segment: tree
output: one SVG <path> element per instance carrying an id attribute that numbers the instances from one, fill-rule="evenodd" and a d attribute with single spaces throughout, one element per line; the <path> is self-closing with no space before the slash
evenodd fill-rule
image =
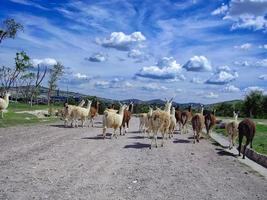
<path id="1" fill-rule="evenodd" d="M 0 42 L 1 44 L 4 39 L 10 38 L 14 39 L 19 31 L 23 31 L 24 28 L 22 24 L 18 23 L 13 19 L 7 19 L 3 21 L 3 28 L 0 29 Z"/>
<path id="2" fill-rule="evenodd" d="M 37 65 L 37 70 L 36 74 L 34 73 L 35 84 L 33 85 L 32 85 L 31 89 L 30 98 L 30 102 L 31 108 L 33 103 L 33 98 L 38 96 L 37 95 L 39 90 L 39 88 L 42 82 L 46 75 L 47 71 L 47 66 L 44 67 L 44 71 L 43 69 L 42 71 L 40 65 Z"/>
<path id="3" fill-rule="evenodd" d="M 54 91 L 57 87 L 57 82 L 63 74 L 64 72 L 64 67 L 61 63 L 57 62 L 53 67 L 54 68 L 50 69 L 49 73 L 50 77 L 49 75 L 48 86 L 48 105 L 50 105 L 51 94 L 53 90 Z"/>
<path id="4" fill-rule="evenodd" d="M 1 88 L 1 92 L 5 92 L 7 91 L 12 87 L 19 76 L 20 75 L 28 69 L 31 65 L 29 56 L 23 51 L 16 53 L 15 62 L 15 68 L 5 67 L 7 66 L 2 66 L 0 69 L 0 78 Z"/>
<path id="5" fill-rule="evenodd" d="M 256 91 L 252 91 L 245 97 L 244 104 L 244 110 L 247 116 L 252 117 L 258 117 L 262 115 L 263 113 L 261 107 L 262 109 L 263 99 L 263 93 L 262 91 L 254 90 Z"/>

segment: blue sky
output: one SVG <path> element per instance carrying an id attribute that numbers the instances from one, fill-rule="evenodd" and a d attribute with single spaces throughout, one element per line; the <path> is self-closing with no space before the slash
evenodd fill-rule
<path id="1" fill-rule="evenodd" d="M 110 0 L 106 1 L 94 0 L 75 1 L 61 0 L 54 1 L 36 0 L 1 0 L 0 7 L 0 21 L 10 17 L 23 24 L 25 30 L 14 40 L 10 39 L 3 41 L 0 47 L 0 65 L 13 66 L 15 53 L 20 50 L 25 50 L 32 59 L 33 64 L 50 65 L 59 60 L 66 68 L 66 72 L 59 85 L 62 90 L 68 88 L 73 91 L 115 99 L 137 98 L 145 100 L 157 98 L 169 98 L 175 96 L 175 102 L 195 102 L 208 103 L 241 98 L 252 89 L 258 89 L 267 92 L 267 0 L 232 0 L 228 1 L 196 0 L 181 1 L 167 0 Z"/>

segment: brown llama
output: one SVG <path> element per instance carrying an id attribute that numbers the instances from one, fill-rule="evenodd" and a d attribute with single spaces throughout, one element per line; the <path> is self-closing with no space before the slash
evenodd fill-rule
<path id="1" fill-rule="evenodd" d="M 129 122 L 131 118 L 131 114 L 133 113 L 133 102 L 131 102 L 127 108 L 127 109 L 124 110 L 124 112 L 122 124 L 120 127 L 120 135 L 124 135 L 128 132 L 129 126 Z M 122 128 L 124 129 L 123 134 L 122 133 Z M 126 127 L 127 125 L 127 129 Z"/>
<path id="2" fill-rule="evenodd" d="M 183 111 L 181 114 L 181 122 L 182 128 L 181 133 L 188 133 L 188 125 L 192 118 L 192 114 L 191 105 L 188 107 L 188 111 Z"/>
<path id="3" fill-rule="evenodd" d="M 239 156 L 241 156 L 240 152 L 241 152 L 242 141 L 244 136 L 246 137 L 246 142 L 244 146 L 243 153 L 243 159 L 245 159 L 245 154 L 247 145 L 250 143 L 250 147 L 252 148 L 252 143 L 256 130 L 256 126 L 254 122 L 250 119 L 246 118 L 240 122 L 238 126 L 239 136 L 239 147 L 238 145 Z"/>
<path id="4" fill-rule="evenodd" d="M 178 125 L 178 130 L 181 131 L 181 124 L 182 126 L 181 121 L 181 113 L 183 113 L 179 110 L 179 106 L 177 106 L 175 110 L 175 114 L 176 122 Z"/>
<path id="5" fill-rule="evenodd" d="M 212 113 L 210 113 L 210 112 L 205 115 L 205 125 L 207 133 L 207 135 L 210 135 L 210 132 L 212 129 L 216 124 L 215 110 L 214 109 Z"/>
<path id="6" fill-rule="evenodd" d="M 89 114 L 90 119 L 90 123 L 92 123 L 92 127 L 94 127 L 94 120 L 98 115 L 100 102 L 98 101 L 96 101 L 94 106 L 91 107 L 90 112 L 90 116 Z"/>
<path id="7" fill-rule="evenodd" d="M 192 119 L 191 123 L 192 121 L 193 135 L 194 139 L 193 143 L 195 143 L 195 141 L 199 142 L 200 136 L 201 130 L 202 132 L 203 124 L 203 120 L 201 114 L 195 114 L 192 118 Z"/>

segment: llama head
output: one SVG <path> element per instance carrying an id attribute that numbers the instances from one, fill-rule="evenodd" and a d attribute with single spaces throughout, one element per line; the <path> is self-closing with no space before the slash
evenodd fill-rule
<path id="1" fill-rule="evenodd" d="M 9 91 L 8 90 L 5 94 L 5 96 L 10 97 L 10 95 L 11 95 Z"/>
<path id="2" fill-rule="evenodd" d="M 233 116 L 234 120 L 237 120 L 238 118 L 238 111 L 237 114 L 234 110 L 233 112 Z"/>
<path id="3" fill-rule="evenodd" d="M 165 104 L 165 109 L 164 110 L 168 112 L 170 112 L 170 110 L 172 105 L 172 101 L 167 101 Z"/>

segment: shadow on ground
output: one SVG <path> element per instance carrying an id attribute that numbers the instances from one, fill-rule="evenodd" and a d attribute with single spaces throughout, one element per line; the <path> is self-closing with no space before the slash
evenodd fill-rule
<path id="1" fill-rule="evenodd" d="M 70 126 L 65 127 L 65 125 L 61 124 L 55 125 L 53 124 L 54 125 L 50 125 L 48 126 L 59 128 L 73 128 Z"/>
<path id="2" fill-rule="evenodd" d="M 221 156 L 225 156 L 236 157 L 234 158 L 238 157 L 238 156 L 230 152 L 226 151 L 226 149 L 222 148 L 215 148 L 215 150 L 216 150 L 218 155 Z"/>
<path id="3" fill-rule="evenodd" d="M 91 137 L 84 137 L 80 139 L 86 139 L 97 140 L 101 139 L 102 141 L 104 139 L 102 134 L 99 134 L 99 135 Z M 107 133 L 106 136 L 105 140 L 106 139 L 111 139 L 111 135 L 113 135 L 111 133 Z"/>
<path id="4" fill-rule="evenodd" d="M 131 137 L 127 137 L 130 139 L 144 139 L 144 136 L 133 136 Z"/>
<path id="5" fill-rule="evenodd" d="M 190 143 L 190 141 L 188 140 L 180 139 L 176 139 L 172 142 L 175 143 Z"/>
<path id="6" fill-rule="evenodd" d="M 149 148 L 150 146 L 150 144 L 140 143 L 141 142 L 136 142 L 133 144 L 129 145 L 125 145 L 124 148 L 132 148 L 136 149 Z"/>

